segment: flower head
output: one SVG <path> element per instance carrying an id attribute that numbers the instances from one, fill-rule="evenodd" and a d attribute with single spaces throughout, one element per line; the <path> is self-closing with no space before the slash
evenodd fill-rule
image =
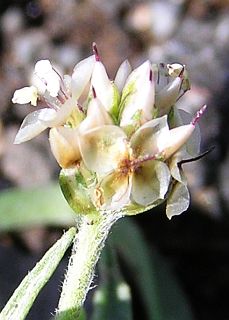
<path id="1" fill-rule="evenodd" d="M 113 82 L 109 79 L 105 67 L 101 61 L 96 44 L 92 44 L 94 55 L 78 63 L 74 69 L 72 76 L 61 76 L 47 59 L 40 61 L 35 65 L 33 85 L 16 91 L 13 98 L 14 103 L 30 103 L 35 106 L 39 100 L 46 103 L 48 108 L 40 109 L 33 112 L 26 117 L 16 137 L 15 142 L 20 143 L 30 139 L 48 127 L 51 128 L 49 136 L 52 151 L 57 161 L 63 169 L 60 176 L 60 184 L 66 198 L 73 209 L 79 213 L 92 214 L 103 211 L 120 211 L 124 214 L 131 215 L 147 210 L 167 200 L 166 213 L 169 218 L 186 210 L 189 204 L 189 194 L 186 180 L 181 164 L 182 160 L 199 153 L 200 136 L 197 122 L 205 110 L 205 106 L 199 110 L 194 118 L 176 107 L 176 102 L 190 87 L 188 76 L 185 66 L 178 64 L 153 64 L 149 61 L 144 62 L 133 71 L 127 59 L 121 64 Z M 81 95 L 89 85 L 88 96 L 82 104 Z"/>

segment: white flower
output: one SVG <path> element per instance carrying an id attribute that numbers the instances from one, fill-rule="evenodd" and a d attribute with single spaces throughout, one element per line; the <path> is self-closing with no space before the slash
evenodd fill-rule
<path id="1" fill-rule="evenodd" d="M 44 93 L 47 90 L 51 97 L 57 97 L 61 87 L 61 82 L 62 80 L 60 75 L 54 69 L 49 60 L 40 60 L 42 61 L 38 61 L 35 65 L 34 74 L 34 81 L 38 88 L 38 91 L 40 91 L 40 93 Z"/>
<path id="2" fill-rule="evenodd" d="M 62 127 L 51 128 L 49 138 L 51 149 L 57 161 L 62 168 L 68 168 L 75 165 L 77 160 L 79 160 L 81 157 L 79 146 L 79 140 L 84 133 L 93 128 L 94 128 L 109 124 L 113 124 L 113 120 L 109 115 L 96 96 L 94 89 L 93 91 L 95 95 L 89 103 L 87 111 L 87 115 L 85 119 L 81 122 L 77 128 Z"/>
<path id="3" fill-rule="evenodd" d="M 168 164 L 173 181 L 171 189 L 167 197 L 166 214 L 170 220 L 174 215 L 179 215 L 189 207 L 190 197 L 187 184 L 187 181 L 182 168 L 180 164 L 182 160 L 195 156 L 199 153 L 200 145 L 200 135 L 199 128 L 197 122 L 202 114 L 203 114 L 207 106 L 203 106 L 194 118 L 195 119 L 191 119 L 191 115 L 186 112 L 182 110 L 174 110 L 174 125 L 179 125 L 185 123 L 189 123 L 190 128 L 192 126 L 193 130 L 192 135 L 188 138 L 186 143 L 176 152 L 172 156 L 169 160 Z M 185 128 L 187 125 L 183 125 Z"/>
<path id="4" fill-rule="evenodd" d="M 79 141 L 82 159 L 87 168 L 97 174 L 99 180 L 94 196 L 94 202 L 96 206 L 102 209 L 116 210 L 128 205 L 131 201 L 145 207 L 150 205 L 159 200 L 164 199 L 168 190 L 172 178 L 180 183 L 170 193 L 167 211 L 169 217 L 174 216 L 174 211 L 171 207 L 171 202 L 174 205 L 176 199 L 187 193 L 187 188 L 178 166 L 178 161 L 176 157 L 170 158 L 174 155 L 185 145 L 195 129 L 196 123 L 200 116 L 204 112 L 205 108 L 204 106 L 189 124 L 180 126 L 173 129 L 169 129 L 166 116 L 148 121 L 135 132 L 130 139 L 120 127 L 111 125 L 101 126 L 88 131 L 83 134 Z M 186 205 L 184 200 L 180 209 L 176 211 L 176 215 L 180 213 Z M 186 203 L 187 203 L 188 196 L 186 194 Z"/>
<path id="5" fill-rule="evenodd" d="M 36 63 L 33 78 L 34 85 L 30 87 L 26 87 L 16 91 L 13 97 L 12 102 L 22 104 L 30 102 L 35 106 L 37 98 L 46 103 L 48 107 L 30 113 L 24 120 L 16 136 L 14 143 L 17 144 L 24 142 L 33 138 L 47 128 L 58 127 L 64 125 L 73 112 L 78 114 L 77 117 L 82 120 L 83 115 L 81 111 L 78 107 L 78 102 L 77 100 L 83 91 L 90 79 L 94 66 L 94 57 L 92 56 L 78 63 L 74 69 L 72 77 L 62 77 L 52 66 L 48 60 L 41 60 Z"/>
<path id="6" fill-rule="evenodd" d="M 83 135 L 80 140 L 80 148 L 83 161 L 89 170 L 96 172 L 99 181 L 94 194 L 94 204 L 101 209 L 107 209 L 112 210 L 121 209 L 132 200 L 138 204 L 146 206 L 159 199 L 164 199 L 166 193 L 170 182 L 170 175 L 168 167 L 165 163 L 154 158 L 153 148 L 157 149 L 156 145 L 152 147 L 152 140 L 155 133 L 157 133 L 164 124 L 164 119 L 157 121 L 152 120 L 151 126 L 146 128 L 140 128 L 129 141 L 123 130 L 117 126 L 107 125 L 90 130 Z"/>

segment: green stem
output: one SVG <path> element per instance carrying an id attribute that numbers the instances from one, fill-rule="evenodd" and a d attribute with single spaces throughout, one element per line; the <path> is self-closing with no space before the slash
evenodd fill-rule
<path id="1" fill-rule="evenodd" d="M 92 222 L 88 220 L 87 216 L 83 216 L 79 226 L 79 231 L 76 237 L 72 255 L 70 259 L 66 276 L 64 281 L 61 295 L 57 311 L 56 320 L 74 320 L 80 318 L 80 312 L 93 279 L 95 267 L 99 258 L 102 249 L 111 227 L 122 215 L 119 213 L 108 212 L 106 213 L 101 213 L 97 219 Z"/>

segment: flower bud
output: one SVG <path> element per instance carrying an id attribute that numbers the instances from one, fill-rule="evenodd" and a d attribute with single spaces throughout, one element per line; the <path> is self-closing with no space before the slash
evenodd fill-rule
<path id="1" fill-rule="evenodd" d="M 74 68 L 72 76 L 71 87 L 72 95 L 74 99 L 78 99 L 84 90 L 86 86 L 89 82 L 92 74 L 95 63 L 94 55 L 89 57 L 79 62 Z"/>
<path id="2" fill-rule="evenodd" d="M 119 99 L 120 99 L 118 90 L 114 84 L 112 83 L 108 77 L 106 70 L 99 57 L 97 51 L 96 45 L 94 43 L 95 60 L 96 58 L 94 69 L 92 75 L 91 84 L 95 91 L 98 98 L 107 111 L 113 115 L 116 118 L 118 114 L 118 107 Z"/>
<path id="3" fill-rule="evenodd" d="M 125 60 L 120 66 L 117 72 L 115 77 L 114 82 L 117 87 L 119 91 L 119 93 L 121 93 L 125 84 L 127 78 L 131 72 L 131 67 L 128 60 Z"/>
<path id="4" fill-rule="evenodd" d="M 154 102 L 154 82 L 153 75 L 150 62 L 146 60 L 146 62 L 132 72 L 128 78 L 127 82 L 123 90 L 123 93 L 121 101 L 121 108 L 120 126 L 129 129 L 126 131 L 135 131 L 138 127 L 146 122 L 151 120 L 153 116 Z"/>
<path id="5" fill-rule="evenodd" d="M 155 104 L 158 110 L 160 116 L 165 115 L 163 114 L 168 114 L 171 108 L 175 103 L 179 95 L 182 83 L 182 78 L 180 77 L 176 77 L 175 79 L 166 86 L 157 94 L 156 95 L 155 100 Z"/>
<path id="6" fill-rule="evenodd" d="M 94 97 L 93 97 L 89 103 L 87 111 L 87 117 L 81 123 L 79 127 L 79 133 L 83 133 L 91 129 L 104 125 L 113 124 L 113 120 L 96 96 Z"/>
<path id="7" fill-rule="evenodd" d="M 70 128 L 64 127 L 58 127 L 56 128 L 52 128 L 50 131 L 49 136 L 49 140 L 52 152 L 57 161 L 62 168 L 68 168 L 74 165 L 80 158 L 80 153 L 78 144 L 77 129 L 74 130 Z"/>

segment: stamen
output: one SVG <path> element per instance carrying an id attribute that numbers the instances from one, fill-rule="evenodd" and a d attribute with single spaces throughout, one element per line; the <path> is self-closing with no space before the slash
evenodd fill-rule
<path id="1" fill-rule="evenodd" d="M 94 99 L 97 97 L 96 92 L 94 87 L 92 85 L 92 91 Z"/>
<path id="2" fill-rule="evenodd" d="M 53 71 L 57 74 L 60 80 L 60 92 L 61 92 L 65 99 L 65 100 L 69 99 L 69 97 L 65 91 L 66 87 L 65 89 L 65 85 L 62 77 L 60 73 L 52 66 Z"/>
<path id="3" fill-rule="evenodd" d="M 160 78 L 160 71 L 158 66 L 157 77 L 157 83 L 159 86 Z"/>
<path id="4" fill-rule="evenodd" d="M 131 172 L 138 170 L 138 169 L 143 163 L 147 161 L 154 160 L 156 159 L 156 156 L 154 155 L 145 155 L 145 156 L 135 159 L 129 160 L 131 159 L 124 159 L 121 164 L 119 168 L 119 171 L 120 173 L 125 175 Z"/>
<path id="5" fill-rule="evenodd" d="M 152 82 L 153 78 L 153 74 L 152 69 L 150 69 L 149 76 L 149 81 Z"/>
<path id="6" fill-rule="evenodd" d="M 126 175 L 130 172 L 131 168 L 131 161 L 128 159 L 123 159 L 121 163 L 121 165 L 120 165 L 118 170 L 121 174 Z"/>
<path id="7" fill-rule="evenodd" d="M 53 109 L 57 111 L 59 110 L 59 106 L 55 105 L 55 103 L 53 103 L 49 102 L 47 98 L 46 97 L 42 97 L 44 98 L 39 100 L 43 100 L 49 108 Z"/>
<path id="8" fill-rule="evenodd" d="M 179 75 L 177 75 L 181 78 L 183 78 L 184 73 L 185 69 L 185 65 L 183 65 Z"/>
<path id="9" fill-rule="evenodd" d="M 61 93 L 63 97 L 65 100 L 65 101 L 69 99 L 69 96 L 67 95 L 62 87 L 60 87 L 60 92 L 58 93 Z"/>
<path id="10" fill-rule="evenodd" d="M 63 81 L 62 77 L 58 71 L 52 66 L 53 71 L 58 75 L 61 81 Z"/>
<path id="11" fill-rule="evenodd" d="M 158 66 L 158 75 L 157 84 L 161 83 L 160 82 L 160 69 L 164 69 L 165 68 L 165 64 L 163 63 L 159 63 Z"/>
<path id="12" fill-rule="evenodd" d="M 58 94 L 57 99 L 61 102 L 59 103 L 64 104 L 66 100 L 65 99 L 62 95 Z"/>
<path id="13" fill-rule="evenodd" d="M 145 156 L 144 156 L 140 158 L 137 159 L 133 159 L 130 163 L 134 170 L 138 169 L 140 165 L 147 161 L 154 160 L 156 159 L 156 156 L 154 155 L 147 155 Z"/>
<path id="14" fill-rule="evenodd" d="M 98 52 L 97 46 L 95 42 L 94 41 L 92 45 L 94 56 L 95 54 L 95 59 L 96 61 L 100 61 L 100 58 Z"/>
<path id="15" fill-rule="evenodd" d="M 160 72 L 158 68 L 157 75 L 157 84 L 161 83 L 160 82 Z"/>
<path id="16" fill-rule="evenodd" d="M 207 105 L 204 105 L 196 114 L 196 115 L 191 122 L 191 123 L 194 127 L 204 113 L 207 107 Z"/>
<path id="17" fill-rule="evenodd" d="M 78 102 L 77 105 L 77 106 L 80 111 L 84 113 L 85 113 L 84 108 L 83 110 L 82 104 L 81 106 Z"/>

